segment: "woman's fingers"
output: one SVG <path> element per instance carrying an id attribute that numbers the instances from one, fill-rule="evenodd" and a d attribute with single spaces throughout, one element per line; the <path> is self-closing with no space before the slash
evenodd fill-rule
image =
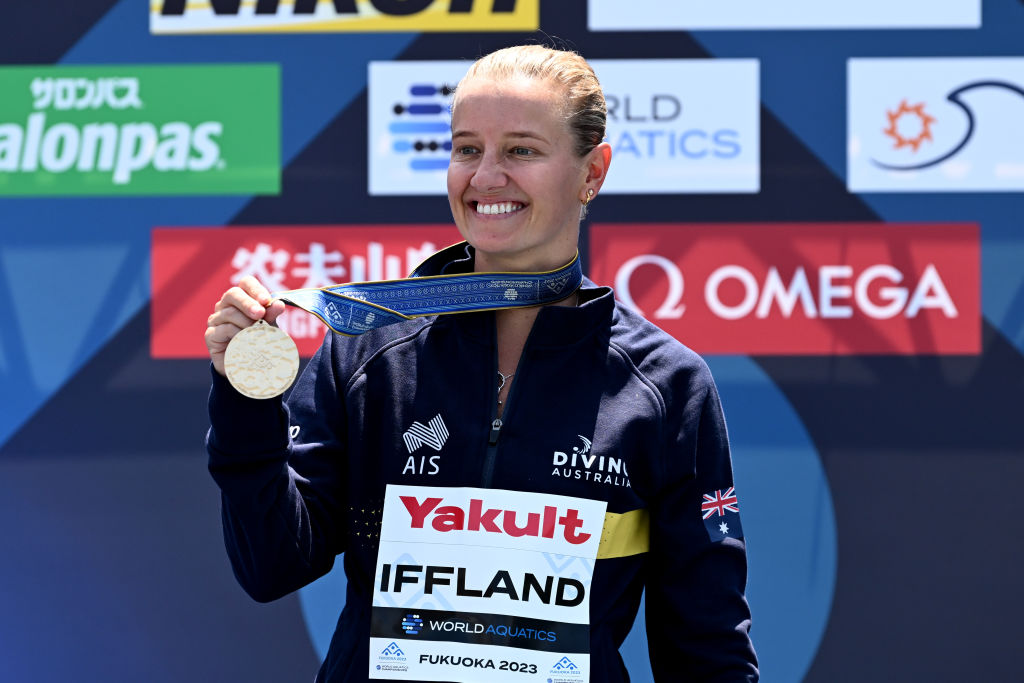
<path id="1" fill-rule="evenodd" d="M 272 299 L 268 290 L 255 277 L 247 276 L 239 281 L 238 285 L 227 290 L 215 305 L 213 313 L 208 317 L 206 333 L 204 338 L 215 369 L 221 374 L 225 374 L 224 365 L 224 353 L 230 340 L 240 331 L 260 320 L 265 320 L 269 323 L 274 323 L 279 315 L 285 310 L 285 304 L 281 301 Z"/>

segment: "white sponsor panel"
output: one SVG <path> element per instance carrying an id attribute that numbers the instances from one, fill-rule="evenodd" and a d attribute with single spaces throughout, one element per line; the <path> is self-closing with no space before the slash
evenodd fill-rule
<path id="1" fill-rule="evenodd" d="M 759 0 L 716 0 L 712 2 L 666 2 L 662 0 L 588 0 L 588 28 L 594 31 L 651 30 L 778 29 L 874 29 L 897 28 L 977 28 L 981 26 L 981 0 L 859 0 L 855 2 L 823 2 L 819 0 L 776 0 L 770 3 Z"/>
<path id="2" fill-rule="evenodd" d="M 484 489 L 388 485 L 385 498 L 372 606 L 443 614 L 442 622 L 473 624 L 481 617 L 514 617 L 548 621 L 553 625 L 589 625 L 589 590 L 604 522 L 605 502 L 544 494 Z M 589 654 L 520 647 L 510 638 L 507 645 L 484 644 L 465 637 L 465 628 L 461 638 L 454 634 L 451 640 L 410 636 L 371 637 L 370 677 L 450 681 L 547 681 L 553 668 L 564 656 L 570 658 L 582 682 L 588 679 Z"/>
<path id="3" fill-rule="evenodd" d="M 759 62 L 753 59 L 719 60 L 591 60 L 608 102 L 607 140 L 613 147 L 612 167 L 602 192 L 648 194 L 671 193 L 757 193 L 760 187 Z M 445 177 L 450 156 L 450 95 L 470 64 L 464 61 L 432 61 L 428 62 L 371 62 L 369 66 L 368 131 L 368 190 L 371 195 L 446 195 Z"/>
<path id="4" fill-rule="evenodd" d="M 405 640 L 370 638 L 370 679 L 410 680 L 414 676 L 416 680 L 503 683 L 588 683 L 590 665 L 589 654 L 555 655 L 551 653 L 516 649 L 510 654 L 496 654 L 495 650 L 508 650 L 512 649 L 469 643 L 456 644 Z"/>
<path id="5" fill-rule="evenodd" d="M 1024 136 L 1020 133 L 1024 115 L 1024 58 L 921 58 L 893 59 L 863 58 L 848 61 L 848 189 L 857 192 L 982 191 L 1024 191 Z"/>
<path id="6" fill-rule="evenodd" d="M 370 62 L 368 68 L 368 190 L 370 195 L 446 195 L 446 172 L 451 150 L 450 111 L 451 93 L 472 62 L 466 61 L 404 61 L 400 62 Z"/>
<path id="7" fill-rule="evenodd" d="M 667 193 L 756 193 L 760 190 L 759 93 L 759 61 L 751 59 L 721 60 L 594 60 L 592 64 L 604 90 L 608 107 L 607 139 L 613 149 L 611 170 L 601 192 L 646 194 Z"/>

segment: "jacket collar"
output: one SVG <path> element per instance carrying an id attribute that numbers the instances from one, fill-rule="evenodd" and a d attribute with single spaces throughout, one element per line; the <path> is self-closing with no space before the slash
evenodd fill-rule
<path id="1" fill-rule="evenodd" d="M 585 276 L 579 291 L 579 303 L 576 307 L 554 306 L 544 306 L 535 321 L 529 342 L 531 349 L 563 347 L 578 343 L 586 338 L 602 332 L 609 336 L 615 303 L 612 291 L 609 287 L 599 286 Z M 439 316 L 435 324 L 452 324 L 459 333 L 488 344 L 492 343 L 494 332 L 494 312 L 483 312 Z M 473 272 L 474 248 L 466 243 L 461 253 L 454 253 L 452 259 L 435 267 L 438 274 L 456 274 Z M 424 271 L 424 275 L 435 274 Z"/>

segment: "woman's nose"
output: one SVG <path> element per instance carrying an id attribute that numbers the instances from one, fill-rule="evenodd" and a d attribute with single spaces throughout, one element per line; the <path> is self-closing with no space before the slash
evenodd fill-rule
<path id="1" fill-rule="evenodd" d="M 488 191 L 497 188 L 503 187 L 508 183 L 508 178 L 500 159 L 495 155 L 486 153 L 482 155 L 470 181 L 473 188 L 479 191 Z"/>

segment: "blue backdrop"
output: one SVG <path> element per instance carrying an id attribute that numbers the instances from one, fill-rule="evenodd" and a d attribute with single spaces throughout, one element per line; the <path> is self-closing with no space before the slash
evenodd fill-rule
<path id="1" fill-rule="evenodd" d="M 1024 480 L 1024 199 L 1020 193 L 850 193 L 846 185 L 846 60 L 852 57 L 1021 56 L 1024 51 L 1024 2 L 984 0 L 981 28 L 968 30 L 590 32 L 586 0 L 541 0 L 541 34 L 429 33 L 153 36 L 145 3 L 129 0 L 55 0 L 45 3 L 8 3 L 0 12 L 0 65 L 280 63 L 282 192 L 274 196 L 0 198 L 0 303 L 8 315 L 0 330 L 0 680 L 44 682 L 311 681 L 338 613 L 344 579 L 335 572 L 304 590 L 268 605 L 253 604 L 236 585 L 222 548 L 218 493 L 206 472 L 203 445 L 208 363 L 201 360 L 153 360 L 149 354 L 151 228 L 166 225 L 449 223 L 448 204 L 438 197 L 385 198 L 367 196 L 367 62 L 466 58 L 512 43 L 557 37 L 590 58 L 757 58 L 761 66 L 761 192 L 741 195 L 608 195 L 591 215 L 602 222 L 963 221 L 980 223 L 982 244 L 982 350 L 978 356 L 708 357 L 726 407 L 750 553 L 749 593 L 764 682 L 1021 680 L 1015 657 L 1024 594 L 1018 586 L 1023 557 L 1024 505 L 1014 491 Z M 635 680 L 651 681 L 640 628 L 623 648 Z M 1024 146 L 1020 119 L 1004 136 L 1007 145 Z"/>

